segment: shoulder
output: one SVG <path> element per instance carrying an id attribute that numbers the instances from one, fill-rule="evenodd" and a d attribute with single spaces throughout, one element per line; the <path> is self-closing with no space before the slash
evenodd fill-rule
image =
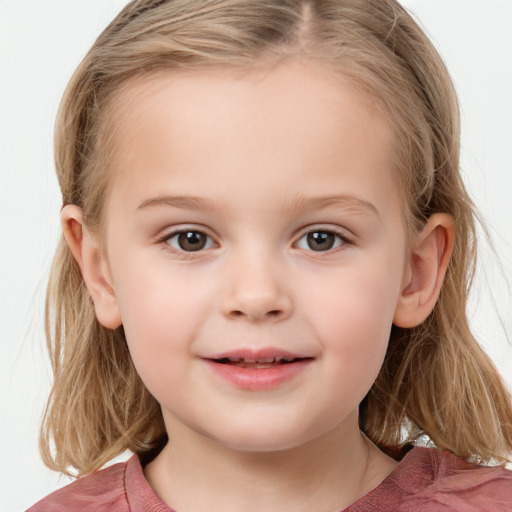
<path id="1" fill-rule="evenodd" d="M 27 512 L 68 512 L 72 511 L 91 512 L 102 512 L 107 511 L 126 512 L 130 510 L 126 496 L 125 479 L 126 472 L 129 462 L 124 462 L 113 465 L 105 469 L 91 473 L 54 492 L 27 510 Z"/>
<path id="2" fill-rule="evenodd" d="M 486 511 L 501 512 L 512 512 L 512 472 L 502 467 L 483 466 L 471 463 L 459 458 L 448 452 L 424 448 L 416 448 L 413 460 L 414 464 L 410 471 L 417 467 L 416 487 L 413 480 L 409 489 L 409 504 L 410 510 L 418 510 L 427 509 L 427 504 L 431 507 L 435 505 L 436 510 L 449 512 L 463 510 L 470 512 L 482 512 Z"/>
<path id="3" fill-rule="evenodd" d="M 405 456 L 395 469 L 379 486 L 346 510 L 352 512 L 371 510 L 401 512 L 425 512 L 434 510 L 438 512 L 512 512 L 512 472 L 500 467 L 490 467 L 477 465 L 459 458 L 448 452 L 416 446 Z"/>
<path id="4" fill-rule="evenodd" d="M 141 510 L 159 512 L 173 512 L 156 494 L 146 479 L 138 457 L 134 455 L 126 462 L 113 465 L 103 470 L 92 473 L 54 492 L 30 508 L 25 512 L 137 512 Z"/>

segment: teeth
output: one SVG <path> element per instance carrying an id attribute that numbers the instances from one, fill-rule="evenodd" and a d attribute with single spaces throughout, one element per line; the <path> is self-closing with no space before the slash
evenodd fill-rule
<path id="1" fill-rule="evenodd" d="M 244 358 L 243 361 L 247 363 L 271 363 L 275 361 L 275 359 L 273 358 L 258 358 L 260 359 L 252 358 Z"/>
<path id="2" fill-rule="evenodd" d="M 274 357 L 262 358 L 255 359 L 257 358 L 252 358 L 230 357 L 224 358 L 225 363 L 226 362 L 237 364 L 238 363 L 259 364 L 263 364 L 282 363 L 280 362 L 287 363 L 292 362 L 297 359 L 292 356 L 278 356 Z"/>

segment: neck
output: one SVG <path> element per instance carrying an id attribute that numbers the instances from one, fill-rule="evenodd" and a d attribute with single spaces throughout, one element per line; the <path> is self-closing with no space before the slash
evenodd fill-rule
<path id="1" fill-rule="evenodd" d="M 229 512 L 242 509 L 246 512 L 257 512 L 265 510 L 291 509 L 298 512 L 315 510 L 328 512 L 341 510 L 374 488 L 393 468 L 396 463 L 377 450 L 359 431 L 355 420 L 355 428 L 338 428 L 313 441 L 296 448 L 275 452 L 245 452 L 228 448 L 194 433 L 170 432 L 170 441 L 158 456 L 145 469 L 147 479 L 163 501 L 179 512 L 200 512 L 214 510 L 221 512 Z M 195 439 L 185 439 L 189 434 Z"/>

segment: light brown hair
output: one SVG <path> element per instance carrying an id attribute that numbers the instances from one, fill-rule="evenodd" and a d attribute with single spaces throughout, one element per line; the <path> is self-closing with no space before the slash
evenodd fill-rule
<path id="1" fill-rule="evenodd" d="M 448 72 L 436 50 L 412 18 L 395 0 L 136 0 L 127 5 L 99 37 L 74 74 L 63 99 L 57 121 L 55 141 L 56 166 L 64 204 L 74 204 L 82 208 L 86 225 L 93 231 L 101 228 L 103 208 L 110 184 L 109 154 L 113 144 L 107 128 L 112 115 L 108 107 L 131 79 L 148 77 L 156 71 L 225 66 L 243 69 L 275 64 L 290 56 L 320 60 L 339 71 L 380 103 L 395 129 L 398 143 L 396 156 L 408 229 L 416 233 L 432 213 L 447 212 L 456 219 L 455 249 L 437 305 L 426 321 L 414 329 L 393 328 L 388 350 L 381 372 L 360 408 L 360 428 L 385 452 L 398 456 L 405 445 L 427 435 L 437 447 L 482 462 L 493 460 L 504 462 L 512 451 L 512 402 L 494 365 L 472 336 L 465 309 L 476 263 L 475 211 L 459 174 L 459 116 L 456 96 Z M 165 441 L 166 434 L 159 405 L 145 388 L 131 361 L 122 327 L 110 331 L 96 321 L 93 305 L 78 267 L 63 239 L 55 257 L 48 289 L 46 327 L 54 380 L 41 431 L 41 450 L 47 466 L 68 474 L 73 468 L 80 475 L 97 469 L 127 448 L 143 457 Z"/>

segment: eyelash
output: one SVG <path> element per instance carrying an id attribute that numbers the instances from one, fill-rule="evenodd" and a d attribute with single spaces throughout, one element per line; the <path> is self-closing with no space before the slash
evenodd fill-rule
<path id="1" fill-rule="evenodd" d="M 159 242 L 163 243 L 170 247 L 173 251 L 181 255 L 186 256 L 191 256 L 195 253 L 199 253 L 204 250 L 212 247 L 215 243 L 213 240 L 213 238 L 203 231 L 199 229 L 194 229 L 180 229 L 165 235 Z M 191 234 L 201 235 L 207 238 L 206 245 L 195 250 L 188 251 L 182 248 L 173 246 L 171 242 L 174 238 L 178 239 L 182 235 L 186 235 Z"/>
<path id="2" fill-rule="evenodd" d="M 322 233 L 323 234 L 332 235 L 338 239 L 338 242 L 334 241 L 336 245 L 325 250 L 315 251 L 310 248 L 309 251 L 319 254 L 331 254 L 340 250 L 347 245 L 353 245 L 354 241 L 349 237 L 347 236 L 346 232 L 332 228 L 323 228 L 319 228 L 311 229 L 302 234 L 302 235 L 299 239 L 295 244 L 296 246 L 302 240 L 306 238 L 311 235 L 316 234 Z"/>
<path id="3" fill-rule="evenodd" d="M 194 253 L 200 253 L 205 250 L 212 248 L 215 244 L 213 238 L 203 231 L 199 229 L 182 229 L 171 232 L 157 241 L 164 244 L 173 251 L 185 257 L 192 257 Z M 332 228 L 318 228 L 311 229 L 303 233 L 294 245 L 295 247 L 304 239 L 311 235 L 320 233 L 334 236 L 339 240 L 332 242 L 336 245 L 325 250 L 316 251 L 310 248 L 301 248 L 311 252 L 321 254 L 330 254 L 347 245 L 353 245 L 354 241 L 343 232 Z M 192 250 L 188 251 L 179 246 L 179 240 L 177 243 L 178 247 L 172 245 L 171 241 L 176 238 L 188 234 L 202 235 L 207 238 L 204 246 L 200 247 L 196 250 Z"/>

